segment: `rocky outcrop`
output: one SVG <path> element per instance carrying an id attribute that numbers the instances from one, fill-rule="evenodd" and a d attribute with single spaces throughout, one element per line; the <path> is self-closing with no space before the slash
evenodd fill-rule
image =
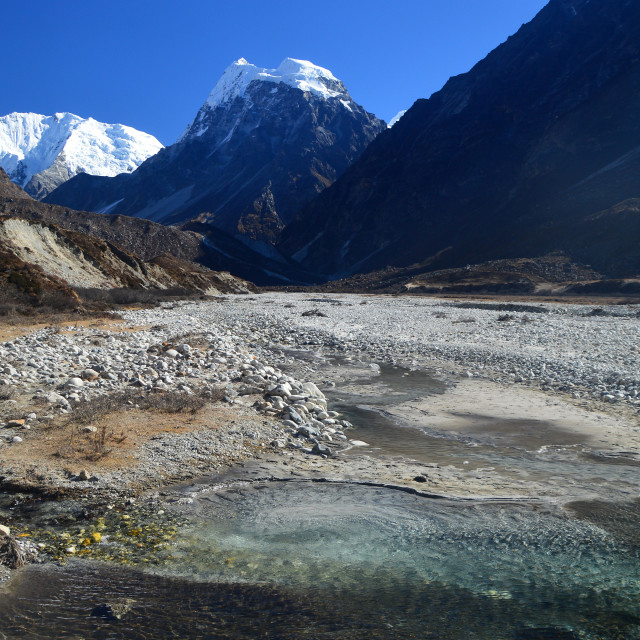
<path id="1" fill-rule="evenodd" d="M 615 205 L 639 196 L 640 148 L 640 4 L 627 1 L 552 0 L 536 17 L 467 73 L 453 78 L 428 100 L 419 100 L 392 128 L 382 133 L 334 185 L 315 199 L 285 231 L 279 248 L 327 279 L 392 266 L 405 266 L 429 260 L 432 270 L 501 258 L 532 257 L 560 249 L 608 274 L 636 273 L 640 268 L 637 249 L 639 217 L 628 207 L 623 214 Z"/>
<path id="2" fill-rule="evenodd" d="M 9 180 L 5 172 L 0 168 L 0 214 L 48 224 L 94 236 L 124 249 L 144 261 L 150 261 L 160 256 L 171 256 L 180 261 L 191 263 L 193 269 L 199 265 L 215 271 L 230 272 L 242 279 L 261 284 L 275 281 L 284 284 L 312 280 L 312 275 L 304 272 L 297 264 L 282 257 L 274 251 L 275 257 L 271 258 L 255 251 L 236 239 L 208 225 L 195 222 L 191 224 L 192 231 L 131 217 L 82 212 L 33 200 L 21 189 Z"/>

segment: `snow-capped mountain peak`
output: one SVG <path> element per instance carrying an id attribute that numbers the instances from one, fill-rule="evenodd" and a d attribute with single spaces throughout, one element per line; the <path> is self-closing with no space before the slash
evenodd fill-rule
<path id="1" fill-rule="evenodd" d="M 243 57 L 228 66 L 194 119 L 186 128 L 176 142 L 183 142 L 192 136 L 199 137 L 208 131 L 212 113 L 221 108 L 229 110 L 239 97 L 243 100 L 247 108 L 253 107 L 250 86 L 257 89 L 256 84 L 267 83 L 274 85 L 287 85 L 317 99 L 324 100 L 338 99 L 344 109 L 350 111 L 355 106 L 344 84 L 329 71 L 308 61 L 289 58 L 285 58 L 276 70 L 259 67 L 250 63 Z M 275 86 L 269 93 L 274 94 L 278 92 Z"/>
<path id="2" fill-rule="evenodd" d="M 92 118 L 85 119 L 70 113 L 60 112 L 50 116 L 32 113 L 12 113 L 0 118 L 0 163 L 12 180 L 24 188 L 33 195 L 42 196 L 72 176 L 84 172 L 92 175 L 113 176 L 136 169 L 142 162 L 159 151 L 163 146 L 157 139 L 150 135 L 124 125 L 100 123 Z"/>
<path id="3" fill-rule="evenodd" d="M 245 58 L 240 58 L 227 68 L 207 99 L 206 104 L 213 107 L 231 102 L 238 96 L 242 97 L 250 83 L 255 80 L 274 83 L 283 83 L 322 98 L 326 99 L 339 96 L 347 93 L 344 86 L 329 70 L 313 64 L 308 61 L 286 58 L 277 69 L 270 69 L 258 67 L 250 63 Z"/>

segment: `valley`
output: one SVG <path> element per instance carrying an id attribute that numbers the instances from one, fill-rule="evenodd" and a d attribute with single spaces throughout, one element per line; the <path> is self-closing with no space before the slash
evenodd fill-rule
<path id="1" fill-rule="evenodd" d="M 518 640 L 640 640 L 640 126 L 640 0 L 488 0 L 482 3 L 411 3 L 381 12 L 373 5 L 258 7 L 259 3 L 173 3 L 169 12 L 133 3 L 108 13 L 86 4 L 82 11 L 10 6 L 4 45 L 24 28 L 7 72 L 0 119 L 0 640 L 199 638 Z M 164 132 L 166 144 L 135 127 L 105 122 L 130 122 Z M 365 106 L 375 94 L 387 113 L 388 124 Z M 263 67 L 237 57 L 239 50 L 279 66 Z M 296 55 L 320 55 L 347 83 L 327 68 Z M 96 118 L 63 111 L 67 102 L 88 109 Z M 71 54 L 56 40 L 73 32 Z"/>
<path id="2" fill-rule="evenodd" d="M 637 377 L 638 305 L 583 305 L 447 300 L 367 295 L 262 293 L 258 297 L 229 295 L 207 302 L 166 303 L 156 308 L 120 312 L 121 319 L 39 329 L 3 343 L 4 388 L 14 390 L 3 402 L 2 483 L 7 494 L 0 513 L 25 549 L 42 563 L 22 572 L 5 587 L 5 616 L 12 620 L 13 637 L 33 637 L 18 630 L 31 606 L 21 595 L 26 581 L 46 573 L 55 581 L 84 580 L 84 566 L 98 572 L 113 606 L 132 595 L 112 582 L 123 563 L 136 568 L 126 579 L 136 583 L 136 571 L 150 571 L 156 580 L 212 580 L 224 584 L 260 585 L 286 599 L 340 592 L 350 571 L 380 571 L 396 561 L 353 554 L 345 572 L 332 573 L 332 551 L 319 567 L 307 558 L 303 575 L 276 564 L 282 550 L 270 548 L 290 525 L 315 540 L 312 515 L 296 521 L 299 498 L 317 505 L 332 536 L 346 521 L 336 505 L 356 499 L 362 515 L 342 534 L 350 544 L 373 545 L 371 519 L 398 519 L 390 510 L 403 503 L 403 518 L 438 518 L 446 531 L 457 508 L 473 509 L 489 529 L 499 531 L 497 504 L 530 532 L 532 559 L 542 548 L 546 527 L 558 526 L 559 561 L 566 562 L 581 538 L 597 539 L 603 563 L 624 557 L 637 566 L 637 468 L 640 463 L 640 381 Z M 560 567 L 548 567 L 544 580 L 532 565 L 519 580 L 499 569 L 483 588 L 415 557 L 409 566 L 430 566 L 441 589 L 452 589 L 467 617 L 482 602 L 494 602 L 499 620 L 528 603 L 537 588 L 557 590 L 564 581 Z M 235 536 L 216 530 L 211 548 L 198 523 L 204 508 L 221 518 L 232 503 L 247 509 L 261 494 L 266 502 L 241 526 L 251 539 L 251 519 L 278 512 L 262 541 L 241 549 Z M 555 600 L 554 624 L 580 638 L 590 629 L 609 634 L 614 627 L 635 638 L 637 624 L 611 616 L 578 624 L 584 606 L 599 608 L 606 591 L 592 581 L 587 601 L 569 606 Z M 143 589 L 133 595 L 129 613 L 116 623 L 132 637 L 142 637 L 136 625 L 145 620 Z M 503 552 L 490 542 L 484 560 L 470 571 L 482 571 Z M 355 638 L 364 619 L 344 610 L 345 619 Z M 304 543 L 298 553 L 324 557 L 329 550 Z M 310 630 L 326 624 L 320 607 L 306 623 Z M 397 616 L 398 601 L 384 595 L 390 618 Z M 364 607 L 370 595 L 361 586 L 352 596 Z M 99 530 L 102 541 L 83 546 L 84 536 Z M 506 629 L 526 628 L 526 617 L 515 617 Z M 152 542 L 160 530 L 171 531 L 171 540 Z M 309 593 L 307 581 L 317 570 L 320 582 Z M 576 564 L 576 589 L 588 575 Z M 631 619 L 637 614 L 631 604 L 617 601 Z M 284 625 L 291 637 L 300 637 L 302 627 Z M 24 603 L 10 615 L 14 592 Z M 120 528 L 121 517 L 136 521 L 126 531 Z M 54 608 L 52 616 L 82 615 Z M 140 545 L 126 532 L 141 529 Z M 395 579 L 412 582 L 398 567 Z M 441 513 L 430 503 L 451 505 Z M 492 592 L 512 594 L 502 600 Z"/>

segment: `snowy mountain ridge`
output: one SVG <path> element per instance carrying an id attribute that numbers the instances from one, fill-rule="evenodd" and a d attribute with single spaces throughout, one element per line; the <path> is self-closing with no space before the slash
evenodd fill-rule
<path id="1" fill-rule="evenodd" d="M 179 140 L 142 164 L 135 172 L 114 178 L 80 175 L 63 184 L 47 197 L 44 201 L 80 210 L 140 217 L 164 224 L 188 224 L 190 229 L 205 234 L 221 231 L 255 249 L 273 244 L 301 207 L 334 182 L 387 125 L 354 101 L 344 85 L 329 71 L 309 62 L 286 58 L 277 69 L 263 69 L 240 59 L 228 68 Z M 267 246 L 268 259 L 272 258 L 273 250 Z"/>
<path id="2" fill-rule="evenodd" d="M 344 84 L 333 75 L 329 70 L 304 60 L 285 58 L 276 69 L 263 68 L 249 63 L 245 58 L 241 58 L 227 67 L 209 95 L 196 118 L 186 129 L 178 139 L 179 143 L 189 136 L 201 136 L 207 129 L 205 114 L 219 107 L 228 107 L 237 98 L 248 99 L 247 89 L 254 81 L 276 84 L 283 84 L 324 100 L 340 98 L 345 108 L 350 109 L 349 103 L 352 101 Z"/>
<path id="3" fill-rule="evenodd" d="M 70 113 L 59 113 L 49 116 L 33 113 L 12 113 L 0 118 L 0 163 L 12 180 L 32 195 L 40 198 L 70 177 L 83 172 L 93 175 L 112 176 L 135 170 L 142 162 L 159 151 L 163 146 L 155 137 L 124 125 L 100 123 L 92 118 L 85 119 Z"/>
<path id="4" fill-rule="evenodd" d="M 277 69 L 270 69 L 258 67 L 250 63 L 245 58 L 240 58 L 227 68 L 205 102 L 212 107 L 229 102 L 238 96 L 242 96 L 250 83 L 255 80 L 274 83 L 283 83 L 301 90 L 326 99 L 347 93 L 345 87 L 331 72 L 308 61 L 286 58 Z"/>

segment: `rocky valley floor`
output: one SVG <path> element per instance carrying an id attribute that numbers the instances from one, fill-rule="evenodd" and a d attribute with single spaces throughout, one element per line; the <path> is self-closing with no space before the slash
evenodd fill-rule
<path id="1" fill-rule="evenodd" d="M 6 496 L 50 495 L 99 504 L 156 501 L 159 492 L 180 504 L 202 484 L 188 482 L 204 476 L 223 484 L 302 480 L 387 487 L 422 495 L 459 499 L 540 501 L 565 505 L 600 500 L 637 501 L 638 487 L 633 475 L 640 463 L 640 312 L 635 305 L 599 306 L 458 301 L 411 297 L 266 293 L 256 296 L 223 296 L 210 301 L 172 303 L 152 309 L 126 311 L 117 319 L 7 331 L 0 347 L 0 475 Z M 0 512 L 0 523 L 22 531 L 19 513 L 5 505 Z M 76 555 L 81 547 L 67 542 L 53 550 L 41 542 L 41 550 L 65 557 Z M 30 533 L 21 542 L 28 552 Z"/>

